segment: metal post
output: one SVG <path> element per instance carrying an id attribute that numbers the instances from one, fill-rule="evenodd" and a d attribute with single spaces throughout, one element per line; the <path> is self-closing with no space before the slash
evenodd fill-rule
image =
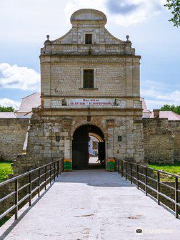
<path id="1" fill-rule="evenodd" d="M 124 171 L 123 166 L 123 160 L 121 160 L 121 174 L 123 178 L 124 174 L 123 171 Z"/>
<path id="2" fill-rule="evenodd" d="M 125 167 L 126 177 L 126 181 L 127 179 L 127 162 L 125 162 Z"/>
<path id="3" fill-rule="evenodd" d="M 130 171 L 131 181 L 131 185 L 132 183 L 132 163 L 130 163 Z"/>
<path id="4" fill-rule="evenodd" d="M 40 167 L 38 170 L 38 197 L 40 197 Z"/>
<path id="5" fill-rule="evenodd" d="M 58 179 L 59 171 L 59 159 L 57 162 L 57 167 L 56 176 Z"/>
<path id="6" fill-rule="evenodd" d="M 18 216 L 18 179 L 16 179 L 15 182 L 15 207 L 16 205 L 15 212 L 15 220 L 17 220 Z"/>
<path id="7" fill-rule="evenodd" d="M 118 175 L 119 173 L 119 159 L 117 159 L 118 163 Z"/>
<path id="8" fill-rule="evenodd" d="M 159 195 L 160 189 L 160 173 L 161 172 L 157 171 L 157 197 L 158 205 L 160 205 L 160 193 Z"/>
<path id="9" fill-rule="evenodd" d="M 52 178 L 51 173 L 52 169 L 51 162 L 50 165 L 50 186 L 51 184 Z"/>
<path id="10" fill-rule="evenodd" d="M 46 187 L 47 177 L 47 166 L 45 166 L 45 189 L 46 191 Z"/>
<path id="11" fill-rule="evenodd" d="M 31 173 L 29 173 L 29 206 L 31 206 L 31 194 L 32 188 L 31 177 Z"/>
<path id="12" fill-rule="evenodd" d="M 137 187 L 139 190 L 139 165 L 137 163 L 136 167 L 137 177 Z"/>
<path id="13" fill-rule="evenodd" d="M 53 164 L 54 170 L 54 180 L 55 182 L 56 173 L 55 164 L 55 160 Z"/>
<path id="14" fill-rule="evenodd" d="M 178 209 L 179 211 L 178 202 L 178 178 L 176 175 L 175 180 L 175 215 L 177 219 L 178 217 Z"/>
<path id="15" fill-rule="evenodd" d="M 145 191 L 147 197 L 147 166 L 145 169 Z"/>

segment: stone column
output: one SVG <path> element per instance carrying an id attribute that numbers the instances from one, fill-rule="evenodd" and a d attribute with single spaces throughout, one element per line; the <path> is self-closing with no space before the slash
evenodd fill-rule
<path id="1" fill-rule="evenodd" d="M 71 126 L 72 120 L 70 119 L 63 119 L 62 124 L 62 129 L 61 136 L 65 137 L 64 138 L 64 159 L 71 159 L 71 146 L 72 148 L 71 139 Z"/>
<path id="2" fill-rule="evenodd" d="M 106 151 L 106 157 L 107 159 L 111 159 L 114 158 L 114 119 L 109 119 L 106 121 L 107 125 L 107 131 L 108 135 Z"/>

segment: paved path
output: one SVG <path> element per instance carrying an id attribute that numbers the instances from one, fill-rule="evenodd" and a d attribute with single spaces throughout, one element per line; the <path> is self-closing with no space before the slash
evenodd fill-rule
<path id="1" fill-rule="evenodd" d="M 110 173 L 103 170 L 92 170 L 90 171 L 74 171 L 70 173 L 64 173 L 59 178 L 37 203 L 19 221 L 5 238 L 1 236 L 1 239 L 12 240 L 84 240 L 88 239 L 95 240 L 135 240 L 139 239 L 144 240 L 180 240 L 180 220 L 175 219 L 173 215 L 153 201 L 150 197 L 146 197 L 144 193 L 138 190 L 128 182 L 123 179 L 116 173 Z M 135 233 L 136 228 L 141 228 L 143 232 L 142 236 Z M 4 227 L 2 227 L 0 232 L 4 231 Z"/>

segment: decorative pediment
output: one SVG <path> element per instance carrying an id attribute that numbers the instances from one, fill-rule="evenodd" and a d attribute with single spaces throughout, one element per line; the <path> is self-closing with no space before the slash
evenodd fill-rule
<path id="1" fill-rule="evenodd" d="M 81 9 L 73 13 L 71 17 L 71 21 L 72 25 L 81 24 L 89 23 L 90 22 L 92 24 L 97 24 L 97 23 L 105 25 L 107 23 L 107 19 L 106 16 L 103 12 L 93 9 Z"/>

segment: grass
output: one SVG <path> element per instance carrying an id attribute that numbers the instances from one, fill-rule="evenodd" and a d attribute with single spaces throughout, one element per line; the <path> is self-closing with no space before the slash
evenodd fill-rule
<path id="1" fill-rule="evenodd" d="M 148 164 L 148 166 L 154 169 L 164 171 L 172 174 L 179 175 L 180 177 L 180 163 L 176 162 L 178 163 L 170 164 Z M 161 174 L 161 178 L 165 181 L 174 181 L 174 177 L 169 176 L 165 174 Z"/>
<path id="2" fill-rule="evenodd" d="M 4 162 L 0 162 L 0 182 L 1 182 L 5 181 L 8 177 L 8 174 L 12 174 L 13 172 L 12 165 L 11 167 L 12 162 L 2 161 Z M 4 218 L 0 220 L 0 227 L 7 221 L 8 221 L 10 217 L 9 216 L 5 216 Z"/>
<path id="3" fill-rule="evenodd" d="M 7 216 L 5 217 L 4 218 L 0 220 L 0 227 L 10 219 L 11 218 Z"/>
<path id="4" fill-rule="evenodd" d="M 0 182 L 4 181 L 8 178 L 8 174 L 12 174 L 13 173 L 12 166 L 11 167 L 12 162 L 6 162 L 2 161 L 4 162 L 0 162 Z"/>
<path id="5" fill-rule="evenodd" d="M 148 166 L 154 169 L 160 170 L 164 170 L 163 171 L 177 175 L 180 175 L 180 163 L 177 163 L 173 164 L 148 164 Z"/>

